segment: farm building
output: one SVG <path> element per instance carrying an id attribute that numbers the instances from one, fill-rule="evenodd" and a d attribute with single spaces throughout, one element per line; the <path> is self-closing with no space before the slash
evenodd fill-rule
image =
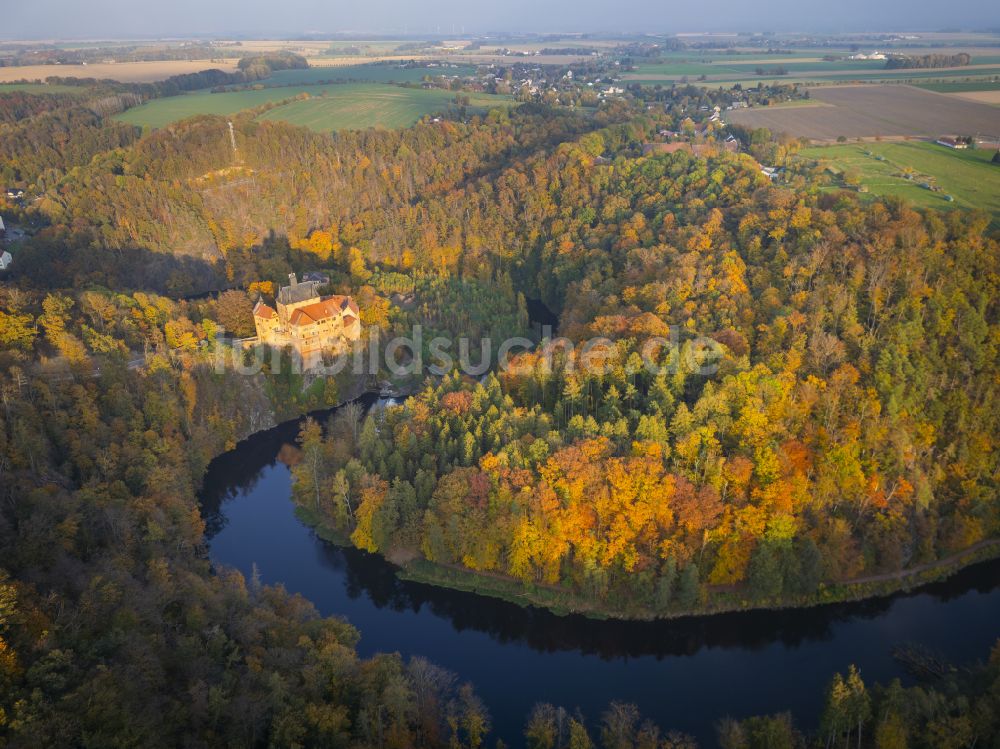
<path id="1" fill-rule="evenodd" d="M 969 144 L 952 137 L 944 136 L 936 140 L 937 144 L 950 148 L 958 150 L 966 149 Z"/>
<path id="2" fill-rule="evenodd" d="M 861 53 L 854 54 L 848 57 L 849 60 L 883 60 L 887 59 L 887 55 L 876 50 L 869 54 Z"/>
<path id="3" fill-rule="evenodd" d="M 330 277 L 324 273 L 316 271 L 310 271 L 304 273 L 302 277 L 302 283 L 315 283 L 325 285 L 330 283 Z"/>

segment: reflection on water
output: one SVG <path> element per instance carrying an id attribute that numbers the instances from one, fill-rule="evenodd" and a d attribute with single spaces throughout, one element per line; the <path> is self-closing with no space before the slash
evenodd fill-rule
<path id="1" fill-rule="evenodd" d="M 944 582 L 890 598 L 782 612 L 748 612 L 656 622 L 597 621 L 578 616 L 559 617 L 542 610 L 398 579 L 392 566 L 374 555 L 325 543 L 293 516 L 288 468 L 276 459 L 283 446 L 294 442 L 299 424 L 292 422 L 253 437 L 211 463 L 202 496 L 212 561 L 236 567 L 248 575 L 255 564 L 266 583 L 280 583 L 310 599 L 322 613 L 344 615 L 362 632 L 361 654 L 397 650 L 405 655 L 424 655 L 472 681 L 493 712 L 495 729 L 507 742 L 517 742 L 523 721 L 534 702 L 544 700 L 581 709 L 594 720 L 612 699 L 636 701 L 643 713 L 664 725 L 691 732 L 708 745 L 714 740 L 713 723 L 726 714 L 740 716 L 791 709 L 806 727 L 817 722 L 824 688 L 833 672 L 857 662 L 867 682 L 907 676 L 890 655 L 895 644 L 918 641 L 958 662 L 984 658 L 1000 631 L 1000 561 L 977 565 Z"/>

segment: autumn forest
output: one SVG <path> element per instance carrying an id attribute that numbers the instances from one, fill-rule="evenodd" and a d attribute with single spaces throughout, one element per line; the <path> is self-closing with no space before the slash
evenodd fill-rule
<path id="1" fill-rule="evenodd" d="M 708 115 L 732 94 L 688 85 L 645 89 L 591 108 L 535 102 L 484 112 L 455 108 L 407 129 L 317 133 L 245 111 L 231 117 L 204 115 L 145 132 L 113 118 L 136 101 L 201 87 L 205 79 L 158 85 L 75 84 L 58 93 L 0 92 L 0 175 L 28 197 L 0 199 L 6 226 L 25 228 L 0 292 L 0 746 L 229 746 L 418 748 L 501 746 L 475 688 L 424 658 L 358 654 L 359 631 L 343 619 L 321 617 L 306 599 L 210 563 L 197 495 L 208 464 L 252 434 L 307 414 L 289 458 L 298 516 L 328 539 L 385 557 L 414 579 L 570 613 L 635 620 L 805 606 L 883 595 L 933 580 L 1000 552 L 1000 238 L 986 213 L 916 209 L 904 201 L 819 189 L 813 171 L 799 167 L 773 183 L 760 164 L 781 163 L 802 144 L 783 135 L 732 127 L 738 150 Z M 720 721 L 717 742 L 726 748 L 787 746 L 988 747 L 1000 742 L 1000 649 L 929 683 L 868 685 L 855 669 L 832 675 L 819 726 L 802 726 L 788 713 Z M 252 376 L 217 362 L 252 356 L 253 304 L 273 298 L 290 273 L 325 273 L 325 291 L 357 300 L 363 329 L 389 339 L 422 327 L 426 337 L 529 338 L 510 363 L 475 377 L 462 373 L 322 377 L 298 371 L 285 351 Z M 534 749 L 665 749 L 695 746 L 693 739 L 643 720 L 636 707 L 615 701 L 602 716 L 540 702 L 517 740 Z M 698 130 L 706 148 L 662 153 L 643 148 L 661 132 Z M 251 82 L 297 62 L 282 58 L 243 65 L 225 81 Z M 576 367 L 585 341 L 603 339 L 601 368 Z M 559 318 L 548 337 L 531 322 L 529 299 Z M 367 412 L 357 397 L 387 387 L 397 400 Z M 655 371 L 643 365 L 644 344 L 656 336 L 676 342 L 653 353 Z M 706 372 L 697 341 L 713 340 L 717 357 Z"/>

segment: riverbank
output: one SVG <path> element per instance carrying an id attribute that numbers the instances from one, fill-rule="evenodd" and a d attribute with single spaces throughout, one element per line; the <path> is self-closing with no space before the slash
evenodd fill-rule
<path id="1" fill-rule="evenodd" d="M 996 640 L 996 622 L 1000 612 L 1000 560 L 973 565 L 946 580 L 911 593 L 841 604 L 647 621 L 608 619 L 580 615 L 558 616 L 543 608 L 410 580 L 383 557 L 344 544 L 345 538 L 313 531 L 293 509 L 291 468 L 274 457 L 298 431 L 294 422 L 279 432 L 269 432 L 214 465 L 204 494 L 209 552 L 213 565 L 235 569 L 265 585 L 279 585 L 311 602 L 322 615 L 341 617 L 360 630 L 359 651 L 363 657 L 398 652 L 404 660 L 421 655 L 472 684 L 490 709 L 496 736 L 517 747 L 526 717 L 538 701 L 578 707 L 587 715 L 601 715 L 611 701 L 635 703 L 650 718 L 697 737 L 703 746 L 715 746 L 715 723 L 726 714 L 742 716 L 793 711 L 804 730 L 819 725 L 823 694 L 832 673 L 856 663 L 868 684 L 907 678 L 906 666 L 893 658 L 894 649 L 912 642 L 958 665 L 983 657 Z M 782 673 L 785 678 L 760 681 L 761 673 Z"/>
<path id="2" fill-rule="evenodd" d="M 743 597 L 737 588 L 709 588 L 698 607 L 656 610 L 643 606 L 609 608 L 561 587 L 541 584 L 527 585 L 504 574 L 477 572 L 458 565 L 447 565 L 431 562 L 414 553 L 377 555 L 395 568 L 400 579 L 502 600 L 516 605 L 543 608 L 559 616 L 578 614 L 589 618 L 646 621 L 706 616 L 737 612 L 799 609 L 888 597 L 942 581 L 974 564 L 1000 558 L 1000 539 L 985 539 L 971 547 L 939 560 L 896 572 L 866 576 L 846 581 L 822 583 L 814 596 L 754 600 Z M 316 515 L 306 508 L 296 507 L 296 516 L 310 527 L 323 540 L 339 546 L 352 547 L 350 540 L 345 534 L 322 525 Z"/>
<path id="3" fill-rule="evenodd" d="M 757 600 L 743 598 L 738 590 L 710 588 L 700 606 L 692 608 L 659 610 L 638 606 L 619 609 L 603 608 L 593 601 L 556 586 L 526 585 L 515 579 L 496 573 L 485 574 L 457 566 L 445 566 L 419 558 L 398 566 L 398 574 L 402 579 L 496 598 L 522 606 L 534 606 L 544 608 L 558 615 L 578 614 L 597 619 L 648 620 L 705 616 L 735 612 L 800 609 L 839 603 L 854 602 L 887 597 L 945 580 L 969 566 L 1000 557 L 1000 539 L 987 539 L 967 549 L 940 560 L 911 569 L 839 582 L 822 583 L 815 596 Z M 317 534 L 337 544 L 336 535 L 321 533 L 317 528 Z"/>
<path id="4" fill-rule="evenodd" d="M 703 616 L 744 611 L 769 611 L 810 608 L 818 606 L 886 597 L 946 579 L 962 569 L 976 563 L 1000 557 L 1000 539 L 987 539 L 945 558 L 904 570 L 821 584 L 815 594 L 810 596 L 786 596 L 779 599 L 750 599 L 741 589 L 730 586 L 707 587 L 696 607 L 655 609 L 639 604 L 610 606 L 557 586 L 538 584 L 526 585 L 519 580 L 499 573 L 477 572 L 458 565 L 446 565 L 430 562 L 412 550 L 380 556 L 395 568 L 400 579 L 497 599 L 521 606 L 542 608 L 560 616 L 579 614 L 590 618 L 643 621 Z M 348 535 L 322 525 L 320 518 L 306 508 L 298 507 L 295 514 L 324 540 L 339 546 L 352 547 Z M 337 405 L 295 417 L 277 426 L 284 427 L 298 423 L 302 418 L 333 413 L 339 407 L 365 397 L 375 399 L 377 394 L 366 389 L 357 380 Z"/>

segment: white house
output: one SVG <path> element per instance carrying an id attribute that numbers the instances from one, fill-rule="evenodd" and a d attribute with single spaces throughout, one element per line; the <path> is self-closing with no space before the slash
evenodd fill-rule
<path id="1" fill-rule="evenodd" d="M 0 271 L 6 270 L 10 266 L 12 262 L 12 258 L 11 254 L 7 251 L 3 251 L 0 255 Z"/>

